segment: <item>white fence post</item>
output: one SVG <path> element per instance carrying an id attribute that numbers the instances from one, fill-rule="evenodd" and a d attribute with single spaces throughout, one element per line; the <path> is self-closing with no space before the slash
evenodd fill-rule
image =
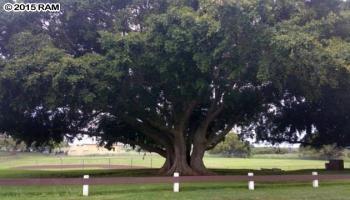
<path id="1" fill-rule="evenodd" d="M 312 181 L 313 188 L 318 188 L 319 187 L 319 183 L 318 178 L 317 179 L 318 173 L 316 172 L 312 172 L 312 176 L 314 177 L 313 183 Z"/>
<path id="2" fill-rule="evenodd" d="M 84 183 L 83 188 L 83 196 L 88 196 L 89 192 L 89 185 L 86 184 L 88 183 Z M 89 179 L 89 175 L 84 175 L 83 178 L 84 180 Z"/>
<path id="3" fill-rule="evenodd" d="M 175 177 L 174 181 L 173 190 L 175 192 L 179 192 L 179 188 L 180 188 L 178 177 L 179 179 L 179 173 L 178 172 L 174 172 L 174 179 Z"/>
<path id="4" fill-rule="evenodd" d="M 252 173 L 248 173 L 248 180 L 249 178 L 248 183 L 248 189 L 250 190 L 254 190 L 255 188 L 253 178 L 254 174 Z"/>

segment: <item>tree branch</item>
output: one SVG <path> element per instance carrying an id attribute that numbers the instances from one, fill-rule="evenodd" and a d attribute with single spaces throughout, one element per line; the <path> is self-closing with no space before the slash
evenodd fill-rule
<path id="1" fill-rule="evenodd" d="M 195 132 L 195 138 L 197 139 L 206 140 L 205 137 L 206 133 L 211 122 L 220 114 L 224 107 L 224 105 L 222 104 L 219 106 L 217 107 L 214 102 L 208 111 L 208 112 L 205 119 L 202 121 Z"/>
<path id="2" fill-rule="evenodd" d="M 183 115 L 180 115 L 180 119 L 178 125 L 178 129 L 182 132 L 185 128 L 186 124 L 188 121 L 193 111 L 197 104 L 197 102 L 198 101 L 194 100 L 190 102 L 188 106 L 184 109 Z"/>
<path id="3" fill-rule="evenodd" d="M 209 150 L 215 147 L 218 143 L 222 141 L 225 137 L 232 129 L 234 125 L 233 123 L 229 125 L 222 131 L 222 132 L 209 138 L 208 139 L 208 143 L 207 150 Z"/>
<path id="4" fill-rule="evenodd" d="M 159 130 L 160 131 L 168 133 L 175 134 L 175 131 L 171 128 L 169 128 L 159 123 L 158 123 L 153 120 L 145 119 L 141 119 L 144 121 L 154 128 Z"/>
<path id="5" fill-rule="evenodd" d="M 153 152 L 158 154 L 165 158 L 166 158 L 166 151 L 160 148 L 154 147 L 143 143 L 139 143 L 134 141 L 128 140 L 124 140 L 126 141 L 119 141 L 125 144 L 136 145 L 140 147 L 141 147 L 141 149 L 151 152 Z"/>
<path id="6" fill-rule="evenodd" d="M 127 116 L 124 115 L 122 118 L 123 118 L 123 120 L 131 126 L 138 130 L 145 135 L 155 141 L 163 145 L 164 146 L 169 146 L 169 145 L 171 142 L 171 137 L 169 137 L 169 134 L 165 134 L 160 132 L 149 126 L 144 123 L 140 122 L 135 118 L 134 118 Z"/>

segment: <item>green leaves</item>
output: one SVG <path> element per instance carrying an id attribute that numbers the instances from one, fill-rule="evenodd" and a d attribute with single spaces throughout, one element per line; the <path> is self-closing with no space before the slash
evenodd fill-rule
<path id="1" fill-rule="evenodd" d="M 31 32 L 23 32 L 15 34 L 11 37 L 7 46 L 7 48 L 10 52 L 11 55 L 16 58 L 28 55 L 32 55 L 38 51 L 46 47 L 53 46 L 48 35 L 40 34 L 34 36 Z"/>
<path id="2" fill-rule="evenodd" d="M 341 77 L 344 70 L 348 70 L 348 46 L 348 42 L 344 39 L 344 35 L 342 31 L 338 31 L 339 24 L 346 24 L 343 19 L 344 12 L 334 13 L 330 12 L 326 17 L 319 19 L 310 19 L 306 22 L 300 23 L 298 15 L 292 19 L 281 23 L 276 26 L 270 43 L 271 53 L 264 58 L 261 62 L 260 77 L 269 77 L 281 88 L 286 88 L 309 98 L 314 99 L 321 94 L 321 87 L 328 87 L 337 88 L 342 79 Z"/>
<path id="3" fill-rule="evenodd" d="M 350 117 L 342 111 L 349 109 L 349 83 L 350 79 L 349 66 L 349 31 L 345 31 L 344 27 L 348 27 L 348 10 L 340 10 L 342 3 L 335 1 L 329 2 L 322 1 L 312 1 L 301 12 L 290 19 L 279 23 L 270 30 L 270 43 L 264 57 L 260 62 L 259 78 L 271 81 L 280 91 L 284 97 L 280 101 L 275 103 L 275 112 L 267 113 L 263 115 L 266 120 L 256 130 L 260 138 L 280 142 L 288 138 L 292 141 L 301 142 L 306 144 L 319 146 L 323 144 L 330 144 L 335 142 L 342 146 L 349 144 L 349 136 L 345 132 Z M 302 138 L 297 132 L 306 131 L 306 136 Z M 313 129 L 318 133 L 313 133 Z"/>

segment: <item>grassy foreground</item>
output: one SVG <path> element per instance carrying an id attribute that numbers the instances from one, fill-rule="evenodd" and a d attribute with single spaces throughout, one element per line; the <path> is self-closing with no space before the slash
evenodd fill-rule
<path id="1" fill-rule="evenodd" d="M 90 197 L 82 197 L 82 186 L 67 186 L 51 187 L 53 186 L 37 187 L 28 186 L 26 187 L 0 187 L 0 200 L 48 200 L 77 200 L 82 199 L 99 200 L 126 199 L 130 200 L 167 199 L 172 199 L 201 200 L 205 199 L 222 200 L 230 199 L 231 200 L 310 200 L 316 199 L 319 200 L 347 200 L 350 196 L 350 182 L 332 182 L 328 183 L 321 183 L 320 188 L 316 189 L 312 188 L 310 183 L 278 184 L 256 184 L 256 191 L 248 191 L 246 183 L 215 183 L 187 184 L 182 184 L 180 193 L 173 193 L 171 184 L 138 185 L 90 186 Z"/>

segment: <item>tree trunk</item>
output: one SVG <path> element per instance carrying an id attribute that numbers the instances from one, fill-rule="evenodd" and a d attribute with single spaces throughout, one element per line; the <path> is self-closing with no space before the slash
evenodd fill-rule
<path id="1" fill-rule="evenodd" d="M 190 154 L 189 145 L 187 145 L 184 137 L 180 133 L 174 137 L 172 146 L 167 146 L 167 154 L 165 162 L 160 170 L 160 174 L 172 176 L 174 172 L 179 172 L 181 176 L 188 175 L 205 175 L 214 174 L 207 170 L 203 162 L 203 159 L 206 148 L 205 142 L 194 141 L 193 150 L 191 156 Z"/>
<path id="2" fill-rule="evenodd" d="M 192 144 L 190 140 L 187 140 L 186 143 L 186 160 L 189 165 L 190 165 L 191 161 L 191 152 Z"/>
<path id="3" fill-rule="evenodd" d="M 191 166 L 193 170 L 197 172 L 197 174 L 203 175 L 207 175 L 214 174 L 214 173 L 209 171 L 205 166 L 203 161 L 204 153 L 205 155 L 206 146 L 204 142 L 195 142 L 193 146 L 193 151 L 191 155 L 191 161 L 190 166 Z"/>
<path id="4" fill-rule="evenodd" d="M 182 175 L 196 175 L 195 171 L 192 170 L 187 161 L 187 157 L 186 144 L 185 139 L 182 133 L 178 133 L 174 138 L 174 153 L 175 157 L 174 158 L 174 162 L 172 166 L 168 172 L 168 175 L 172 175 L 174 172 L 178 172 Z"/>
<path id="5" fill-rule="evenodd" d="M 172 166 L 174 162 L 174 152 L 172 147 L 170 146 L 169 146 L 166 151 L 166 154 L 165 161 L 162 167 L 160 168 L 159 173 L 162 174 L 167 174 L 168 171 Z"/>

